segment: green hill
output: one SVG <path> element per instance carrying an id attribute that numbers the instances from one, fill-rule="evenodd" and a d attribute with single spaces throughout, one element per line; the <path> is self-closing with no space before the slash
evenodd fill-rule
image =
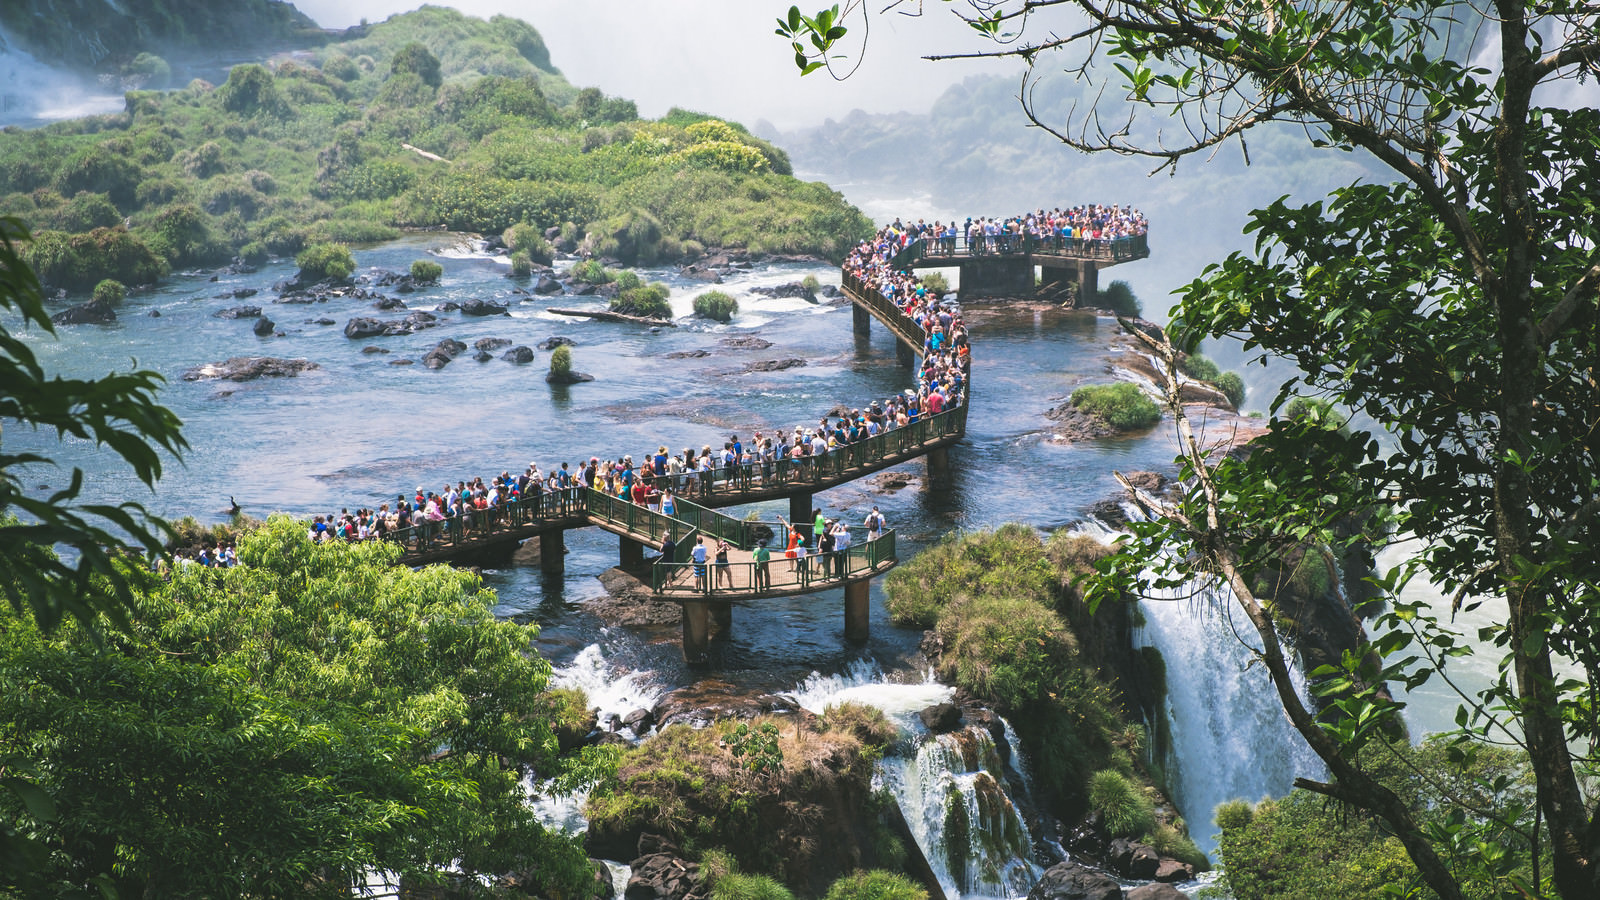
<path id="1" fill-rule="evenodd" d="M 870 231 L 870 222 L 826 185 L 795 180 L 786 153 L 735 124 L 676 109 L 660 121 L 639 120 L 633 102 L 570 85 L 555 71 L 539 32 L 520 20 L 499 16 L 487 21 L 426 6 L 313 48 L 234 68 L 221 86 L 195 81 L 179 91 L 129 93 L 124 113 L 0 132 L 0 213 L 18 215 L 38 232 L 29 257 L 48 284 L 83 291 L 105 277 L 136 284 L 160 270 L 220 264 L 238 253 L 287 255 L 320 240 L 356 243 L 388 239 L 404 228 L 446 228 L 497 234 L 515 223 L 552 228 L 587 251 L 645 265 L 693 258 L 712 246 L 837 258 Z"/>

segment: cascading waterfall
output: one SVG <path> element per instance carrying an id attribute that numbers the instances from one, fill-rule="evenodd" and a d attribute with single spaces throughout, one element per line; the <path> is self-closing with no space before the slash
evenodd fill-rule
<path id="1" fill-rule="evenodd" d="M 880 670 L 869 664 L 857 664 L 845 676 L 813 676 L 791 695 L 803 707 L 818 714 L 830 705 L 848 700 L 876 707 L 897 724 L 905 736 L 879 765 L 878 783 L 894 795 L 916 842 L 949 897 L 1018 898 L 1026 895 L 1041 873 L 1031 861 L 1032 838 L 1006 787 L 1008 779 L 1003 756 L 1017 759 L 1013 752 L 1003 753 L 988 730 L 977 725 L 944 735 L 932 735 L 916 715 L 919 710 L 951 699 L 954 690 L 926 676 L 920 684 L 888 681 Z M 1007 751 L 1011 751 L 1012 730 L 1006 725 Z"/>
<path id="2" fill-rule="evenodd" d="M 1166 735 L 1163 763 L 1169 795 L 1189 825 L 1192 839 L 1208 854 L 1215 850 L 1214 810 L 1219 803 L 1234 799 L 1256 800 L 1287 795 L 1296 776 L 1320 777 L 1326 773 L 1323 764 L 1290 724 L 1263 668 L 1251 665 L 1260 646 L 1258 637 L 1225 584 L 1198 585 L 1189 599 L 1141 600 L 1139 608 L 1146 624 L 1135 632 L 1135 644 L 1154 648 L 1164 658 L 1167 675 L 1163 713 Z M 1304 678 L 1290 659 L 1298 693 L 1305 694 Z"/>

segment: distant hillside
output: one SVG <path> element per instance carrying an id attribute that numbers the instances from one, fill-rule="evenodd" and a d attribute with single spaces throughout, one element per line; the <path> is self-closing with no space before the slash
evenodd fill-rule
<path id="1" fill-rule="evenodd" d="M 1146 212 L 1151 222 L 1152 259 L 1115 269 L 1108 277 L 1130 280 L 1144 299 L 1146 311 L 1159 315 L 1171 304 L 1165 294 L 1197 277 L 1204 266 L 1252 243 L 1242 232 L 1249 211 L 1286 194 L 1313 200 L 1334 187 L 1374 176 L 1361 157 L 1311 149 L 1302 135 L 1262 130 L 1250 136 L 1248 167 L 1237 143 L 1220 148 L 1209 162 L 1201 154 L 1179 163 L 1178 174 L 1149 177 L 1154 161 L 1103 154 L 1089 156 L 1069 149 L 1043 130 L 1030 127 L 1016 99 L 1017 79 L 977 76 L 949 89 L 927 114 L 870 115 L 856 110 L 816 128 L 786 132 L 756 129 L 788 150 L 797 171 L 839 185 L 846 196 L 876 218 L 903 216 L 939 218 L 1011 214 L 1038 207 L 1087 202 L 1130 204 Z M 1056 78 L 1034 94 L 1038 110 L 1047 121 L 1064 122 L 1074 102 L 1083 110 L 1090 101 L 1073 82 Z"/>
<path id="2" fill-rule="evenodd" d="M 121 112 L 57 122 L 38 129 L 0 129 L 0 213 L 21 217 L 37 232 L 28 259 L 51 286 L 81 292 L 105 277 L 140 285 L 170 270 L 221 265 L 235 257 L 288 256 L 321 242 L 363 243 L 390 239 L 406 228 L 444 228 L 493 234 L 524 224 L 515 241 L 535 261 L 549 261 L 548 232 L 557 245 L 640 265 L 686 262 L 714 247 L 838 258 L 871 230 L 869 220 L 826 185 L 797 181 L 785 153 L 737 124 L 676 109 L 658 121 L 639 120 L 634 102 L 572 85 L 553 70 L 543 40 L 533 27 L 516 18 L 476 19 L 450 9 L 425 7 L 313 47 L 232 68 L 220 86 L 197 80 L 178 91 L 130 91 Z"/>
<path id="3" fill-rule="evenodd" d="M 229 56 L 237 51 L 293 42 L 302 45 L 323 35 L 316 23 L 283 0 L 6 0 L 0 7 L 0 29 L 21 49 L 50 64 L 82 72 L 119 73 L 142 52 L 163 56 Z"/>

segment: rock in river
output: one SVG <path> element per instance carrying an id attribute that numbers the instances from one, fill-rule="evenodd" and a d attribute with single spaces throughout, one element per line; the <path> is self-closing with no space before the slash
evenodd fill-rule
<path id="1" fill-rule="evenodd" d="M 535 353 L 531 348 L 524 346 L 518 346 L 512 348 L 500 357 L 504 360 L 518 364 L 524 364 L 531 363 L 535 357 Z"/>
<path id="2" fill-rule="evenodd" d="M 467 316 L 480 316 L 509 315 L 509 310 L 506 304 L 483 300 L 474 298 L 467 300 L 460 304 L 460 312 Z"/>
<path id="3" fill-rule="evenodd" d="M 430 369 L 441 369 L 458 355 L 466 350 L 467 346 L 462 342 L 447 338 L 438 343 L 422 360 L 424 366 Z"/>
<path id="4" fill-rule="evenodd" d="M 229 319 L 256 318 L 262 315 L 262 308 L 258 306 L 239 306 L 218 311 L 212 314 L 215 317 Z"/>
<path id="5" fill-rule="evenodd" d="M 218 379 L 242 382 L 264 377 L 293 377 L 303 372 L 319 369 L 318 364 L 305 359 L 287 359 L 268 357 L 235 357 L 219 363 L 213 363 L 191 368 L 182 375 L 183 380 L 190 381 Z"/>
<path id="6" fill-rule="evenodd" d="M 52 324 L 59 325 L 94 324 L 106 324 L 117 320 L 116 314 L 111 305 L 103 301 L 90 301 L 69 308 L 51 317 Z"/>
<path id="7" fill-rule="evenodd" d="M 1074 862 L 1063 862 L 1050 868 L 1028 894 L 1028 900 L 1122 900 L 1123 892 L 1117 881 L 1109 875 Z"/>

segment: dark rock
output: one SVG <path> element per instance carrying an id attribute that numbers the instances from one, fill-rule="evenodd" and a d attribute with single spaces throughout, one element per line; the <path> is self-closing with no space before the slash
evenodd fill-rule
<path id="1" fill-rule="evenodd" d="M 1175 859 L 1167 858 L 1161 858 L 1153 877 L 1155 881 L 1169 884 L 1173 883 L 1193 880 L 1195 876 L 1195 871 L 1193 866 Z"/>
<path id="2" fill-rule="evenodd" d="M 511 346 L 514 342 L 508 339 L 491 337 L 487 338 L 481 338 L 474 342 L 473 347 L 475 350 L 486 351 L 494 351 Z"/>
<path id="3" fill-rule="evenodd" d="M 1160 855 L 1149 845 L 1119 837 L 1109 844 L 1106 854 L 1106 863 L 1110 869 L 1126 877 L 1139 880 L 1152 880 L 1160 864 Z"/>
<path id="4" fill-rule="evenodd" d="M 921 710 L 918 715 L 924 725 L 937 735 L 954 731 L 960 726 L 962 718 L 962 710 L 953 703 L 945 702 Z"/>
<path id="5" fill-rule="evenodd" d="M 548 226 L 543 233 L 543 237 L 548 241 L 555 241 L 560 237 L 561 231 L 560 226 Z"/>
<path id="6" fill-rule="evenodd" d="M 572 339 L 562 336 L 552 336 L 534 346 L 541 350 L 551 351 L 560 346 L 576 346 L 576 344 Z"/>
<path id="7" fill-rule="evenodd" d="M 148 315 L 153 318 L 158 318 L 162 316 L 162 314 L 159 309 L 152 309 Z"/>
<path id="8" fill-rule="evenodd" d="M 275 324 L 269 319 L 263 316 L 257 319 L 252 328 L 254 334 L 258 336 L 264 337 L 272 334 L 275 328 Z"/>
<path id="9" fill-rule="evenodd" d="M 1028 893 L 1029 900 L 1123 900 L 1123 892 L 1115 879 L 1106 874 L 1074 862 L 1064 862 L 1051 867 Z"/>
<path id="10" fill-rule="evenodd" d="M 118 317 L 111 305 L 105 302 L 92 300 L 69 308 L 51 317 L 51 323 L 57 325 L 104 324 L 116 321 Z"/>
<path id="11" fill-rule="evenodd" d="M 531 348 L 524 346 L 517 346 L 509 350 L 501 356 L 501 359 L 510 362 L 517 364 L 527 364 L 532 362 L 535 358 L 535 353 Z"/>
<path id="12" fill-rule="evenodd" d="M 335 320 L 324 317 L 319 319 L 306 320 L 306 324 L 313 324 L 321 326 L 332 326 L 337 324 Z"/>
<path id="13" fill-rule="evenodd" d="M 624 900 L 701 900 L 709 894 L 700 876 L 699 864 L 682 860 L 675 854 L 657 853 L 634 860 L 633 870 L 624 893 Z"/>
<path id="14" fill-rule="evenodd" d="M 598 722 L 597 710 L 590 709 L 582 720 L 569 724 L 554 723 L 552 729 L 558 741 L 558 753 L 564 755 L 584 745 L 590 734 L 595 732 Z"/>
<path id="15" fill-rule="evenodd" d="M 349 320 L 346 325 L 344 331 L 345 336 L 350 339 L 360 339 L 383 335 L 388 326 L 383 320 L 367 317 L 357 317 Z"/>
<path id="16" fill-rule="evenodd" d="M 425 355 L 422 361 L 427 368 L 436 370 L 442 368 L 467 349 L 465 343 L 448 338 L 441 341 Z"/>
<path id="17" fill-rule="evenodd" d="M 603 746 L 614 745 L 624 747 L 629 747 L 633 744 L 625 737 L 612 731 L 603 731 L 597 734 L 591 743 L 597 746 Z"/>
<path id="18" fill-rule="evenodd" d="M 573 384 L 591 382 L 595 380 L 594 376 L 586 373 L 573 371 L 563 375 L 558 375 L 554 372 L 546 374 L 546 382 L 552 384 L 564 384 L 569 385 Z"/>
<path id="19" fill-rule="evenodd" d="M 384 311 L 407 308 L 406 304 L 398 298 L 384 297 L 380 297 L 371 305 L 376 309 Z"/>
<path id="20" fill-rule="evenodd" d="M 1096 519 L 1113 529 L 1121 529 L 1129 523 L 1126 511 L 1120 502 L 1114 499 L 1105 499 L 1096 502 L 1090 506 L 1088 512 Z"/>
<path id="21" fill-rule="evenodd" d="M 650 626 L 677 625 L 681 620 L 681 610 L 676 604 L 658 601 L 649 584 L 643 583 L 634 575 L 618 567 L 613 567 L 597 576 L 607 595 L 584 601 L 584 610 L 597 616 L 609 625 Z M 533 565 L 539 557 L 531 550 L 525 558 Z M 540 539 L 532 538 L 517 553 L 522 555 L 530 543 L 536 545 Z"/>
<path id="22" fill-rule="evenodd" d="M 238 382 L 250 381 L 262 377 L 294 377 L 301 373 L 318 369 L 318 364 L 305 359 L 284 359 L 268 357 L 234 357 L 223 362 L 204 365 L 188 369 L 181 378 L 186 381 L 220 379 Z"/>
<path id="23" fill-rule="evenodd" d="M 763 339 L 752 335 L 723 337 L 719 342 L 723 346 L 735 349 L 764 350 L 773 346 L 772 342 Z"/>
<path id="24" fill-rule="evenodd" d="M 1121 433 L 1102 418 L 1085 413 L 1068 401 L 1046 412 L 1045 416 L 1057 423 L 1056 434 L 1058 439 L 1067 442 L 1075 442 L 1098 439 L 1113 436 Z"/>
<path id="25" fill-rule="evenodd" d="M 570 293 L 576 296 L 593 296 L 600 292 L 599 286 L 586 282 L 573 282 L 569 283 Z"/>
<path id="26" fill-rule="evenodd" d="M 231 292 L 231 296 L 235 299 L 245 299 L 254 296 L 258 293 L 258 289 L 254 288 L 240 288 Z"/>
<path id="27" fill-rule="evenodd" d="M 454 301 L 448 301 L 436 307 L 436 311 L 441 313 L 446 312 L 456 311 L 461 309 L 461 304 Z"/>
<path id="28" fill-rule="evenodd" d="M 665 358 L 670 359 L 704 358 L 711 355 L 709 351 L 702 349 L 694 349 L 696 350 L 677 351 L 666 354 Z"/>
<path id="29" fill-rule="evenodd" d="M 389 349 L 372 345 L 363 347 L 361 351 L 364 354 L 386 354 L 391 352 Z"/>
<path id="30" fill-rule="evenodd" d="M 749 364 L 740 370 L 739 374 L 774 372 L 800 367 L 804 367 L 807 363 L 805 359 L 797 358 L 786 358 L 782 359 L 764 360 Z"/>
<path id="31" fill-rule="evenodd" d="M 560 281 L 547 274 L 541 274 L 538 279 L 533 288 L 533 292 L 538 295 L 552 295 L 562 293 L 564 289 Z"/>
<path id="32" fill-rule="evenodd" d="M 486 362 L 490 361 L 494 358 L 492 354 L 487 351 L 481 350 L 474 353 L 474 359 L 479 362 Z"/>
<path id="33" fill-rule="evenodd" d="M 666 854 L 674 856 L 681 856 L 681 850 L 678 845 L 661 835 L 650 833 L 640 834 L 636 849 L 635 859 L 657 854 Z"/>
<path id="34" fill-rule="evenodd" d="M 723 719 L 751 719 L 761 715 L 778 713 L 793 714 L 800 708 L 793 700 L 779 695 L 753 693 L 748 689 L 714 678 L 703 678 L 697 683 L 671 692 L 658 702 L 653 711 L 658 730 L 674 724 L 689 724 L 696 727 L 702 727 Z"/>
<path id="35" fill-rule="evenodd" d="M 508 304 L 474 298 L 467 300 L 460 304 L 460 310 L 463 315 L 479 317 L 488 316 L 509 315 Z"/>
<path id="36" fill-rule="evenodd" d="M 799 282 L 793 282 L 770 287 L 760 287 L 752 288 L 750 292 L 759 295 L 779 299 L 803 299 L 813 303 L 817 302 L 816 296 Z"/>
<path id="37" fill-rule="evenodd" d="M 408 366 L 414 364 L 414 360 L 407 358 L 401 358 L 399 359 L 391 360 L 389 364 L 395 366 Z"/>
<path id="38" fill-rule="evenodd" d="M 239 306 L 214 312 L 213 317 L 228 319 L 255 318 L 261 316 L 262 308 L 258 306 Z"/>
<path id="39" fill-rule="evenodd" d="M 438 318 L 432 314 L 424 311 L 417 311 L 409 314 L 398 322 L 387 324 L 384 333 L 388 335 L 394 335 L 413 334 L 422 330 L 440 325 Z"/>
<path id="40" fill-rule="evenodd" d="M 640 708 L 632 711 L 625 715 L 622 720 L 623 724 L 637 735 L 642 735 L 649 731 L 654 724 L 654 715 L 648 710 Z"/>
<path id="41" fill-rule="evenodd" d="M 1153 493 L 1159 493 L 1164 490 L 1168 483 L 1168 478 L 1160 473 L 1148 471 L 1141 471 L 1126 474 L 1126 479 L 1135 488 Z"/>
<path id="42" fill-rule="evenodd" d="M 680 267 L 680 275 L 691 280 L 714 284 L 719 284 L 723 282 L 721 275 L 713 269 L 700 264 L 693 264 Z"/>

